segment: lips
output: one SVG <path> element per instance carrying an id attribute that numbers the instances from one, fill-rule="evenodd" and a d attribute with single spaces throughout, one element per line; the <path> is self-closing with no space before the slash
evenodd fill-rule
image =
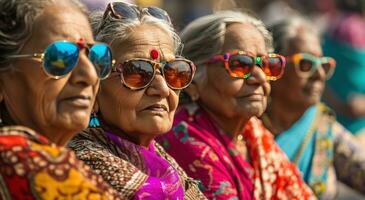
<path id="1" fill-rule="evenodd" d="M 151 105 L 147 107 L 144 109 L 143 110 L 153 111 L 158 112 L 168 112 L 168 110 L 167 106 L 166 106 L 163 104 L 155 104 Z"/>
<path id="2" fill-rule="evenodd" d="M 77 96 L 72 96 L 62 99 L 62 102 L 64 102 L 75 107 L 81 107 L 86 108 L 90 107 L 91 103 L 91 98 L 90 96 L 82 95 L 75 95 Z"/>

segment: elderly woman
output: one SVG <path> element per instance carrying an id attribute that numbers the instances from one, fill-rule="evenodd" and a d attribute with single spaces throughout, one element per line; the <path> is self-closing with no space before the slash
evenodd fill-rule
<path id="1" fill-rule="evenodd" d="M 105 78 L 111 68 L 111 53 L 107 45 L 94 42 L 88 19 L 82 6 L 75 1 L 27 0 L 0 0 L 0 109 L 1 118 L 0 139 L 0 199 L 119 199 L 119 195 L 88 167 L 76 159 L 75 155 L 63 147 L 75 134 L 85 128 L 95 100 L 100 78 Z"/>
<path id="2" fill-rule="evenodd" d="M 301 17 L 292 17 L 272 27 L 275 51 L 287 56 L 288 64 L 287 69 L 281 80 L 272 83 L 272 92 L 270 104 L 263 118 L 264 124 L 275 136 L 276 141 L 282 149 L 301 171 L 306 182 L 320 199 L 334 199 L 336 195 L 336 174 L 339 180 L 359 191 L 365 193 L 365 157 L 363 153 L 365 149 L 361 147 L 348 131 L 341 126 L 336 120 L 334 114 L 330 109 L 320 102 L 321 96 L 325 86 L 325 81 L 329 79 L 333 73 L 336 62 L 331 58 L 322 56 L 322 51 L 319 36 L 312 25 Z"/>
<path id="3" fill-rule="evenodd" d="M 262 22 L 246 14 L 230 11 L 223 11 L 212 15 L 205 16 L 194 21 L 183 30 L 182 39 L 185 44 L 184 54 L 198 64 L 197 73 L 193 82 L 186 90 L 188 94 L 194 102 L 181 107 L 175 117 L 173 130 L 160 140 L 163 145 L 167 150 L 187 172 L 191 176 L 198 179 L 202 182 L 201 188 L 209 199 L 310 199 L 313 195 L 310 189 L 303 182 L 297 169 L 286 157 L 275 143 L 271 134 L 256 117 L 261 115 L 266 107 L 266 103 L 270 90 L 269 80 L 275 80 L 281 77 L 285 64 L 285 59 L 278 54 L 267 54 L 271 47 L 271 37 Z"/>
<path id="4" fill-rule="evenodd" d="M 126 199 L 205 199 L 195 183 L 162 148 L 153 140 L 157 136 L 163 134 L 170 130 L 178 103 L 178 97 L 180 90 L 188 86 L 192 79 L 195 72 L 195 67 L 192 62 L 175 55 L 180 46 L 180 40 L 174 31 L 169 17 L 165 11 L 155 7 L 140 8 L 134 5 L 121 2 L 114 2 L 109 4 L 104 13 L 97 12 L 92 15 L 92 21 L 96 39 L 110 44 L 114 55 L 117 61 L 110 77 L 102 81 L 91 121 L 91 128 L 74 138 L 69 147 L 76 151 L 78 157 L 83 160 L 101 175 Z"/>

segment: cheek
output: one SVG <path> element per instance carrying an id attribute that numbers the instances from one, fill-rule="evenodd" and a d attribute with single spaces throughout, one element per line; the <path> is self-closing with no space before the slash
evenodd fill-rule
<path id="1" fill-rule="evenodd" d="M 33 106 L 37 114 L 36 115 L 38 119 L 41 123 L 47 122 L 49 123 L 58 121 L 57 118 L 59 118 L 61 113 L 60 112 L 65 110 L 60 108 L 60 100 L 62 96 L 62 93 L 67 83 L 67 77 L 62 79 L 56 80 L 50 79 L 37 82 L 40 84 L 35 85 L 34 83 L 30 85 L 29 91 L 26 92 L 27 96 L 31 102 L 32 100 Z M 67 110 L 64 112 L 68 112 Z M 68 111 L 71 112 L 73 111 Z"/>
<path id="2" fill-rule="evenodd" d="M 231 78 L 227 72 L 221 67 L 216 66 L 216 69 L 211 71 L 212 72 L 208 72 L 208 78 L 207 87 L 211 87 L 213 89 L 218 93 L 219 93 L 223 96 L 232 97 L 232 96 L 236 96 L 240 91 L 244 84 L 244 80 L 242 79 L 235 79 Z"/>
<path id="3" fill-rule="evenodd" d="M 178 106 L 179 102 L 179 100 L 180 90 L 176 90 L 176 91 L 170 89 L 170 94 L 168 98 L 167 99 L 170 111 L 170 113 L 173 112 L 175 112 Z"/>
<path id="4" fill-rule="evenodd" d="M 136 110 L 141 98 L 143 95 L 143 91 L 132 91 L 128 89 L 121 85 L 119 81 L 107 81 L 101 84 L 101 88 L 97 100 L 99 107 L 99 109 L 105 119 L 104 120 L 109 124 L 118 127 L 123 128 L 120 126 L 126 126 L 125 124 L 129 125 L 127 121 L 132 120 L 136 118 Z"/>

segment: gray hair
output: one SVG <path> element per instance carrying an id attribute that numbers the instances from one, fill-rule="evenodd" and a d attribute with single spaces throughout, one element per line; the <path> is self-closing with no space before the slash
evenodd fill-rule
<path id="1" fill-rule="evenodd" d="M 274 49 L 276 53 L 280 53 L 284 55 L 287 54 L 288 49 L 289 45 L 293 39 L 297 37 L 300 32 L 300 28 L 304 28 L 319 37 L 320 34 L 318 29 L 317 29 L 312 25 L 310 21 L 305 18 L 300 16 L 301 15 L 293 15 L 278 23 L 273 25 L 268 29 L 272 32 L 273 38 L 273 43 Z"/>
<path id="2" fill-rule="evenodd" d="M 33 24 L 36 18 L 41 14 L 43 10 L 46 6 L 56 2 L 56 0 L 0 0 L 0 69 L 1 71 L 9 69 L 11 62 L 9 58 L 10 55 L 19 54 L 25 44 L 31 36 L 32 32 Z M 81 3 L 76 0 L 68 0 L 78 8 L 84 13 L 87 14 L 87 10 Z"/>
<path id="3" fill-rule="evenodd" d="M 145 13 L 142 13 L 140 18 L 134 19 L 117 19 L 108 14 L 103 20 L 104 12 L 100 11 L 94 11 L 90 16 L 91 25 L 94 33 L 95 40 L 103 42 L 112 45 L 114 41 L 122 42 L 127 40 L 131 33 L 134 28 L 143 24 L 147 24 L 154 25 L 160 28 L 164 31 L 172 38 L 173 44 L 174 53 L 180 55 L 182 46 L 180 38 L 176 32 L 173 26 L 167 21 L 160 19 L 156 18 Z"/>
<path id="4" fill-rule="evenodd" d="M 192 60 L 197 66 L 197 71 L 194 80 L 199 81 L 205 80 L 205 67 L 198 67 L 201 65 L 213 56 L 220 53 L 223 46 L 227 26 L 233 23 L 245 23 L 253 25 L 262 35 L 265 41 L 265 45 L 268 52 L 272 52 L 272 37 L 269 32 L 265 27 L 263 22 L 245 13 L 234 11 L 219 11 L 219 12 L 199 18 L 192 22 L 182 31 L 181 36 L 183 43 L 185 44 L 183 52 L 183 55 Z"/>

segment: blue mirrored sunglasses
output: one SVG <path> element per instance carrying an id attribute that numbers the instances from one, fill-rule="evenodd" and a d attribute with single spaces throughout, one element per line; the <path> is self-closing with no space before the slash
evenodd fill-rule
<path id="1" fill-rule="evenodd" d="M 88 59 L 92 62 L 97 74 L 100 79 L 105 79 L 110 74 L 113 62 L 112 55 L 111 51 L 108 45 L 103 43 L 97 43 L 92 45 L 84 43 L 82 39 L 76 43 L 68 41 L 57 41 L 52 43 L 47 47 L 43 53 L 39 53 L 18 55 L 13 55 L 8 58 L 12 58 L 17 59 L 22 58 L 31 58 L 40 60 L 43 64 L 43 69 L 47 75 L 53 78 L 58 79 L 66 75 L 72 71 L 77 65 L 79 57 L 80 51 L 85 48 L 88 49 Z"/>

